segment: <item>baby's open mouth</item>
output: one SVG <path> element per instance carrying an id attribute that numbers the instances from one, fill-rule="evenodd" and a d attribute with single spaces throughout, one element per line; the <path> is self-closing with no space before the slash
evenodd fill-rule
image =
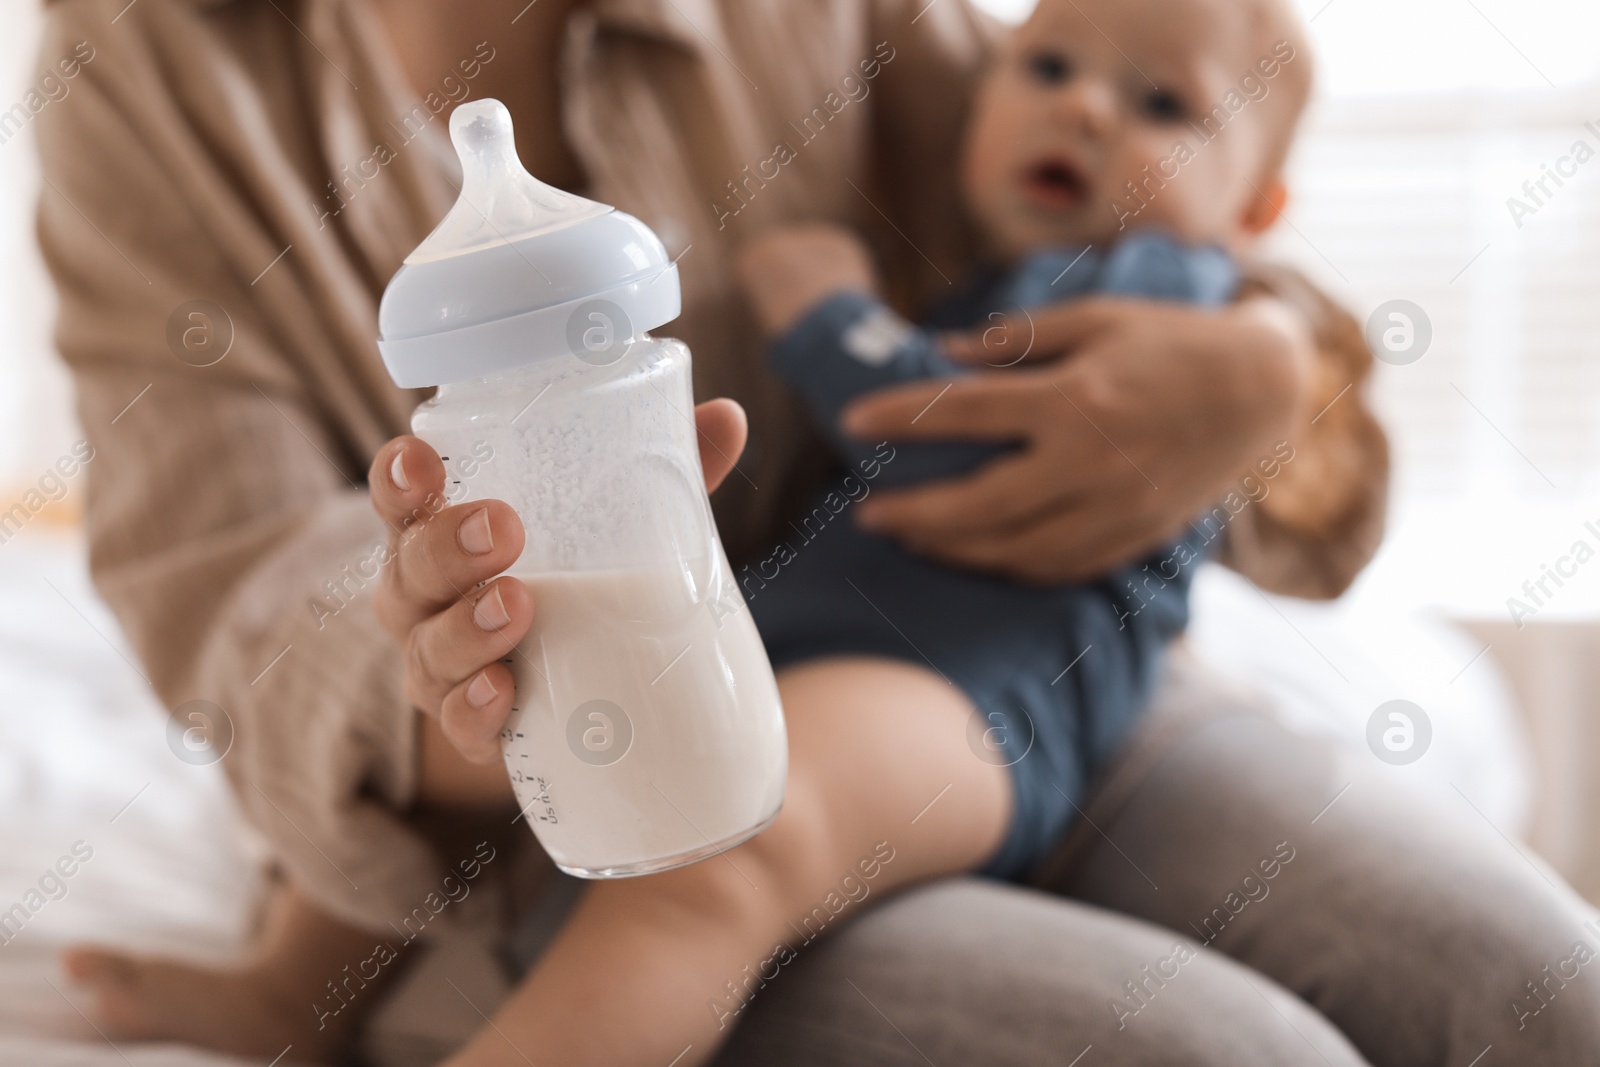
<path id="1" fill-rule="evenodd" d="M 1073 208 L 1081 205 L 1088 199 L 1089 191 L 1088 179 L 1078 167 L 1066 159 L 1056 158 L 1041 161 L 1030 166 L 1024 174 L 1024 187 L 1031 197 L 1046 206 L 1056 208 Z"/>

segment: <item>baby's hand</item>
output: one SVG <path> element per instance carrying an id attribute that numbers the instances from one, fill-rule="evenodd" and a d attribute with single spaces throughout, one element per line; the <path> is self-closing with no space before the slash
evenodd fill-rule
<path id="1" fill-rule="evenodd" d="M 862 242 L 848 230 L 830 224 L 808 223 L 771 228 L 745 244 L 740 256 L 739 276 L 766 335 L 781 336 L 794 326 L 804 314 L 830 296 L 847 291 L 877 292 L 877 285 L 872 263 Z"/>

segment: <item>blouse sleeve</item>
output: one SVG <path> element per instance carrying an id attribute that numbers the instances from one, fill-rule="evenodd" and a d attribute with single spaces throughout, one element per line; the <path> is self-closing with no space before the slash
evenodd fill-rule
<path id="1" fill-rule="evenodd" d="M 1319 353 L 1309 425 L 1300 429 L 1291 442 L 1294 458 L 1282 465 L 1266 496 L 1244 509 L 1228 527 L 1219 559 L 1268 591 L 1315 599 L 1332 599 L 1345 591 L 1377 551 L 1383 537 L 1389 481 L 1389 442 L 1369 406 L 1366 392 L 1374 361 L 1359 323 L 1300 274 L 1284 267 L 1258 266 L 1248 270 L 1243 295 L 1270 295 L 1299 310 L 1309 325 Z"/>
<path id="2" fill-rule="evenodd" d="M 42 55 L 50 62 L 87 42 L 88 53 L 67 94 L 37 118 L 44 182 L 38 212 L 38 236 L 60 299 L 56 343 L 75 379 L 79 416 L 95 453 L 88 469 L 87 533 L 94 582 L 118 617 L 158 697 L 170 710 L 197 699 L 219 707 L 234 736 L 222 763 L 249 818 L 266 834 L 294 881 L 335 915 L 376 931 L 427 893 L 437 865 L 425 842 L 398 816 L 415 792 L 415 712 L 402 694 L 400 656 L 368 604 L 386 531 L 369 506 L 363 483 L 369 450 L 394 430 L 392 414 L 358 400 L 349 375 L 333 371 L 353 342 L 330 308 L 341 282 L 318 265 L 314 213 L 299 218 L 256 196 L 225 162 L 245 143 L 272 143 L 279 131 L 250 108 L 233 106 L 220 122 L 224 91 L 201 100 L 211 119 L 183 113 L 159 50 L 141 33 L 139 17 L 171 19 L 188 4 L 134 10 L 107 31 L 118 4 L 71 0 L 50 6 Z M 217 42 L 169 25 L 162 39 L 214 59 Z"/>

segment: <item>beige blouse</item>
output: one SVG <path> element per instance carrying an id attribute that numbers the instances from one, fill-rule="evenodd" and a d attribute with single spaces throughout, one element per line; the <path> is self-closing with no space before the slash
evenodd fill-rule
<path id="1" fill-rule="evenodd" d="M 472 96 L 481 65 L 503 61 L 487 41 L 418 100 L 362 0 L 60 0 L 49 4 L 41 70 L 91 43 L 67 96 L 37 117 L 45 179 L 39 235 L 62 298 L 57 344 L 75 374 L 82 423 L 94 450 L 88 511 L 93 573 L 169 708 L 200 698 L 223 707 L 236 732 L 224 764 L 246 809 L 298 884 L 333 913 L 374 930 L 411 909 L 436 885 L 441 865 L 407 813 L 416 789 L 415 713 L 401 693 L 399 652 L 373 619 L 361 566 L 384 535 L 362 486 L 370 458 L 427 394 L 393 387 L 375 351 L 376 307 L 386 281 L 452 202 L 457 169 L 446 135 L 449 106 Z M 585 192 L 644 218 L 681 260 L 686 310 L 669 329 L 695 351 L 697 395 L 737 397 L 752 415 L 751 450 L 715 501 L 720 529 L 735 560 L 763 547 L 827 461 L 793 403 L 764 369 L 729 269 L 734 242 L 766 222 L 813 217 L 865 231 L 907 306 L 962 273 L 969 238 L 955 212 L 955 150 L 968 90 L 992 29 L 957 0 L 597 0 L 570 19 L 563 69 L 566 134 L 594 185 Z M 1233 523 L 1231 562 L 1275 588 L 1332 594 L 1369 558 L 1381 523 L 1385 446 L 1355 389 L 1316 424 L 1268 498 Z M 1292 293 L 1324 327 L 1326 398 L 1365 378 L 1369 361 L 1358 334 L 1309 290 Z"/>

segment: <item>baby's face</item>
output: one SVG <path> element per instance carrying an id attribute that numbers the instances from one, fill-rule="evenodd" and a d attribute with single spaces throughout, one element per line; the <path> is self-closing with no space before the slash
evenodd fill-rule
<path id="1" fill-rule="evenodd" d="M 979 92 L 967 138 L 962 178 L 969 206 L 1000 254 L 1013 258 L 1042 247 L 1113 241 L 1127 229 L 1161 227 L 1183 241 L 1233 246 L 1249 230 L 1249 221 L 1277 181 L 1276 171 L 1297 100 L 1289 69 L 1310 59 L 1296 55 L 1286 63 L 1272 52 L 1278 40 L 1253 4 L 1230 0 L 1042 0 L 1039 8 L 1008 46 Z M 1246 103 L 1236 114 L 1224 106 L 1231 91 Z M 1208 120 L 1217 137 L 1199 130 Z"/>

